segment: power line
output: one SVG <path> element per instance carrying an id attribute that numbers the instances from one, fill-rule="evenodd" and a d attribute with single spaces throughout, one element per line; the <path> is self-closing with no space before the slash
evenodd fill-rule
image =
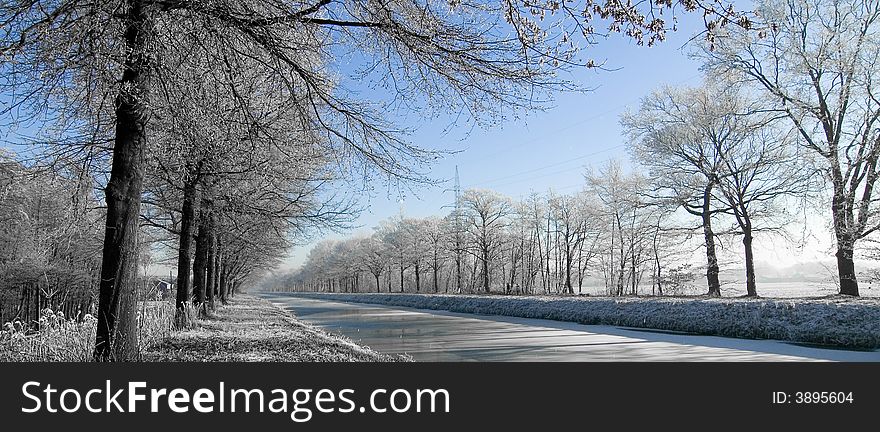
<path id="1" fill-rule="evenodd" d="M 540 137 L 525 141 L 515 145 L 508 147 L 504 149 L 476 159 L 478 161 L 495 157 L 508 152 L 512 149 L 520 148 L 530 144 L 536 143 L 546 138 L 546 137 L 555 135 L 600 118 L 608 114 L 627 106 L 631 101 L 614 107 L 593 116 L 591 116 L 564 127 L 546 133 Z"/>
<path id="2" fill-rule="evenodd" d="M 528 174 L 563 165 L 585 159 L 606 152 L 624 147 L 626 144 L 619 144 L 614 146 L 602 149 L 573 158 L 569 158 L 565 160 L 547 165 L 515 173 L 489 180 L 471 184 L 470 186 L 475 186 L 492 184 L 500 181 L 518 177 L 525 174 Z M 581 168 L 580 166 L 547 174 L 515 181 L 504 184 L 510 184 L 522 181 L 546 177 L 546 176 Z"/>

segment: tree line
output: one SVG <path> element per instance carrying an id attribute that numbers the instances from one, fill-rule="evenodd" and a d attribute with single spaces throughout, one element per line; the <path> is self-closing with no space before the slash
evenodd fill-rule
<path id="1" fill-rule="evenodd" d="M 76 319 L 90 312 L 93 301 L 93 290 L 98 278 L 100 242 L 101 212 L 95 208 L 95 201 L 89 192 L 91 186 L 88 177 L 84 177 L 80 167 L 67 165 L 50 172 L 23 165 L 8 154 L 2 153 L 0 159 L 0 284 L 0 322 L 11 322 L 16 319 L 26 323 L 38 323 L 41 309 L 50 308 Z"/>
<path id="2" fill-rule="evenodd" d="M 399 215 L 385 220 L 368 235 L 360 235 L 340 240 L 322 240 L 311 249 L 303 265 L 295 271 L 272 276 L 261 282 L 264 289 L 276 291 L 475 293 L 496 293 L 526 295 L 595 293 L 596 283 L 600 284 L 602 293 L 615 296 L 651 293 L 656 295 L 689 293 L 702 266 L 692 264 L 694 230 L 669 203 L 650 200 L 651 183 L 646 176 L 626 172 L 619 162 L 612 161 L 595 172 L 588 173 L 584 190 L 573 194 L 533 193 L 521 200 L 515 200 L 491 190 L 470 188 L 461 194 L 454 209 L 443 217 L 412 218 Z M 732 233 L 718 231 L 713 237 Z"/>
<path id="3" fill-rule="evenodd" d="M 880 3 L 867 1 L 771 0 L 757 2 L 755 12 L 765 25 L 756 31 L 748 26 L 730 26 L 714 31 L 692 54 L 704 62 L 705 84 L 690 88 L 663 87 L 643 98 L 638 108 L 620 118 L 636 172 L 627 174 L 615 163 L 587 175 L 583 193 L 537 196 L 516 203 L 492 191 L 468 190 L 457 200 L 455 212 L 441 219 L 393 219 L 376 228 L 373 236 L 318 244 L 300 271 L 268 282 L 274 289 L 380 290 L 380 275 L 386 274 L 385 286 L 392 291 L 391 272 L 399 272 L 398 290 L 405 291 L 404 272 L 412 273 L 410 290 L 422 291 L 421 273 L 428 267 L 435 283 L 429 288 L 437 292 L 438 268 L 448 270 L 443 290 L 522 293 L 573 293 L 573 279 L 579 286 L 585 275 L 601 276 L 608 294 L 636 293 L 647 275 L 654 293 L 690 277 L 681 262 L 681 236 L 700 235 L 706 291 L 711 296 L 721 295 L 717 241 L 726 235 L 741 240 L 747 296 L 758 296 L 753 245 L 757 236 L 783 232 L 798 209 L 810 208 L 824 215 L 833 234 L 840 295 L 860 295 L 855 265 L 857 244 L 868 244 L 860 251 L 868 258 L 874 252 L 870 245 L 880 225 L 875 189 L 880 153 L 880 99 L 874 79 L 880 76 L 876 59 L 880 53 Z M 372 287 L 359 277 L 366 272 L 375 277 Z"/>

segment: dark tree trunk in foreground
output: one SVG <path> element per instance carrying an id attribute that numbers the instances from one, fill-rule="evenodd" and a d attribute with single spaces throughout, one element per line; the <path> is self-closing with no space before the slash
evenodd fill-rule
<path id="1" fill-rule="evenodd" d="M 152 25 L 141 1 L 131 0 L 125 15 L 126 24 L 124 38 L 128 54 L 121 80 L 122 93 L 118 95 L 116 102 L 116 127 L 110 178 L 105 189 L 107 213 L 98 301 L 96 341 L 93 356 L 96 361 L 122 361 L 135 360 L 137 356 L 136 306 L 135 302 L 138 249 L 138 223 L 145 168 L 146 128 L 149 115 L 148 92 L 149 86 L 148 57 L 144 54 L 147 41 L 152 31 Z"/>
<path id="2" fill-rule="evenodd" d="M 702 215 L 703 228 L 707 260 L 707 272 L 708 296 L 721 296 L 719 276 L 719 269 L 711 221 L 711 212 L 710 205 L 712 185 L 708 185 L 704 192 Z"/>
<path id="3" fill-rule="evenodd" d="M 184 196 L 182 206 L 180 237 L 177 268 L 178 270 L 175 324 L 178 329 L 187 327 L 191 318 L 187 314 L 187 304 L 191 299 L 191 292 L 192 246 L 193 233 L 195 225 L 195 207 L 198 197 L 195 182 L 187 182 L 184 188 Z"/>

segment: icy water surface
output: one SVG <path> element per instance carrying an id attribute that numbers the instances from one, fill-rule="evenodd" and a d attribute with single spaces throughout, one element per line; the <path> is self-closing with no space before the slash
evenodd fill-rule
<path id="1" fill-rule="evenodd" d="M 410 354 L 416 361 L 808 361 L 821 360 L 844 361 L 880 361 L 880 352 L 849 351 L 801 346 L 777 341 L 753 340 L 644 331 L 607 326 L 591 326 L 545 320 L 466 314 L 354 303 L 347 303 L 301 298 L 290 294 L 261 294 L 267 299 L 291 311 L 301 320 L 345 336 L 381 352 Z"/>

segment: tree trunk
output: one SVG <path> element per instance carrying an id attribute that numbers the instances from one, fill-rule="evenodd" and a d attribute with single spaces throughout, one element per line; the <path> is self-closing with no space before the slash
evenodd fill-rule
<path id="1" fill-rule="evenodd" d="M 570 254 L 566 248 L 565 267 L 565 287 L 568 292 L 568 294 L 573 295 L 573 288 L 571 280 L 571 273 L 572 261 L 571 252 Z M 568 246 L 565 247 L 568 248 Z"/>
<path id="2" fill-rule="evenodd" d="M 220 298 L 219 282 L 220 278 L 222 249 L 220 247 L 217 221 L 215 217 L 212 230 L 213 232 L 213 249 L 215 258 L 214 259 L 214 278 L 213 289 L 215 302 Z"/>
<path id="3" fill-rule="evenodd" d="M 380 275 L 378 274 L 374 274 L 374 276 L 376 280 L 377 289 L 377 293 L 379 293 L 381 292 L 380 279 Z"/>
<path id="4" fill-rule="evenodd" d="M 219 274 L 219 289 L 221 301 L 222 304 L 227 304 L 228 294 L 228 290 L 227 273 L 225 268 L 225 263 L 221 266 L 221 270 Z"/>
<path id="5" fill-rule="evenodd" d="M 225 266 L 226 266 L 223 246 L 221 240 L 221 238 L 218 233 L 216 237 L 217 245 L 217 291 L 222 305 L 227 305 L 227 294 L 225 290 L 225 281 L 224 283 L 225 275 Z"/>
<path id="6" fill-rule="evenodd" d="M 840 290 L 841 295 L 859 296 L 859 289 L 855 269 L 853 257 L 855 242 L 854 234 L 850 231 L 853 217 L 853 208 L 846 205 L 846 188 L 839 169 L 832 169 L 832 180 L 834 188 L 834 194 L 832 198 L 832 217 L 837 249 L 836 253 Z M 836 162 L 831 166 L 836 168 Z"/>
<path id="7" fill-rule="evenodd" d="M 433 267 L 432 266 L 433 274 L 433 283 L 434 293 L 438 293 L 438 260 L 436 250 L 435 248 Z"/>
<path id="8" fill-rule="evenodd" d="M 191 317 L 187 316 L 187 302 L 191 301 L 191 283 L 190 279 L 192 267 L 192 246 L 193 230 L 195 222 L 195 213 L 194 208 L 199 195 L 194 181 L 185 183 L 184 196 L 182 205 L 181 226 L 177 268 L 178 270 L 176 301 L 175 325 L 179 330 L 189 326 Z"/>
<path id="9" fill-rule="evenodd" d="M 550 266 L 549 262 L 550 260 L 551 244 L 550 246 L 551 240 L 550 232 L 551 216 L 548 211 L 547 218 L 546 241 L 545 247 L 547 252 L 544 255 L 546 262 L 546 274 L 544 280 L 544 290 L 545 294 L 549 293 L 550 287 Z"/>
<path id="10" fill-rule="evenodd" d="M 510 292 L 512 292 L 514 284 L 516 283 L 517 268 L 517 264 L 519 260 L 514 259 L 511 266 L 510 278 L 509 279 L 508 285 L 510 288 Z"/>
<path id="11" fill-rule="evenodd" d="M 636 294 L 635 289 L 635 264 L 631 262 L 634 258 L 631 254 L 628 259 L 630 261 L 629 272 L 629 278 L 630 289 L 629 294 L 634 295 Z"/>
<path id="12" fill-rule="evenodd" d="M 199 317 L 205 317 L 207 313 L 206 306 L 206 276 L 208 252 L 207 205 L 203 199 L 199 219 L 199 231 L 195 240 L 196 249 L 193 267 L 193 302 L 197 309 Z"/>
<path id="13" fill-rule="evenodd" d="M 757 297 L 756 284 L 756 278 L 754 264 L 753 245 L 753 239 L 750 231 L 745 233 L 743 240 L 745 255 L 746 278 L 747 296 L 752 297 Z"/>
<path id="14" fill-rule="evenodd" d="M 840 283 L 840 294 L 854 296 L 859 296 L 859 289 L 855 271 L 853 256 L 853 249 L 839 246 L 835 255 L 837 259 L 837 263 Z"/>
<path id="15" fill-rule="evenodd" d="M 720 289 L 719 270 L 714 240 L 714 232 L 712 231 L 710 203 L 711 197 L 712 185 L 709 185 L 704 191 L 702 215 L 702 222 L 706 249 L 707 263 L 707 271 L 708 295 L 713 296 L 720 297 L 721 293 Z"/>
<path id="16" fill-rule="evenodd" d="M 96 361 L 127 361 L 136 359 L 138 353 L 135 300 L 138 253 L 138 223 L 145 170 L 146 126 L 150 113 L 148 100 L 149 80 L 146 47 L 152 32 L 152 24 L 142 1 L 130 0 L 126 13 L 124 41 L 127 55 L 121 79 L 121 91 L 116 100 L 116 127 L 110 177 L 105 190 L 105 198 L 107 206 L 106 225 L 103 247 L 98 309 L 97 314 L 98 321 L 93 356 Z"/>
<path id="17" fill-rule="evenodd" d="M 215 285 L 217 281 L 216 272 L 216 238 L 214 230 L 214 218 L 213 214 L 209 214 L 207 224 L 208 229 L 206 242 L 207 256 L 205 289 L 206 297 L 206 306 L 208 310 L 214 310 Z"/>
<path id="18" fill-rule="evenodd" d="M 663 296 L 662 281 L 662 271 L 660 258 L 658 250 L 657 234 L 655 232 L 654 245 L 654 256 L 656 272 L 656 286 L 658 295 Z"/>
<path id="19" fill-rule="evenodd" d="M 489 275 L 488 262 L 488 250 L 484 249 L 483 254 L 482 271 L 483 269 L 483 285 L 485 293 L 489 293 L 490 291 Z"/>
<path id="20" fill-rule="evenodd" d="M 404 269 L 403 265 L 401 265 L 400 272 L 400 292 L 403 293 L 404 291 Z"/>
<path id="21" fill-rule="evenodd" d="M 416 292 L 420 292 L 420 266 L 417 262 L 414 267 L 415 275 L 415 280 Z"/>
<path id="22" fill-rule="evenodd" d="M 460 250 L 456 250 L 456 288 L 458 293 L 462 293 L 462 275 L 461 266 L 462 262 L 460 252 Z"/>

